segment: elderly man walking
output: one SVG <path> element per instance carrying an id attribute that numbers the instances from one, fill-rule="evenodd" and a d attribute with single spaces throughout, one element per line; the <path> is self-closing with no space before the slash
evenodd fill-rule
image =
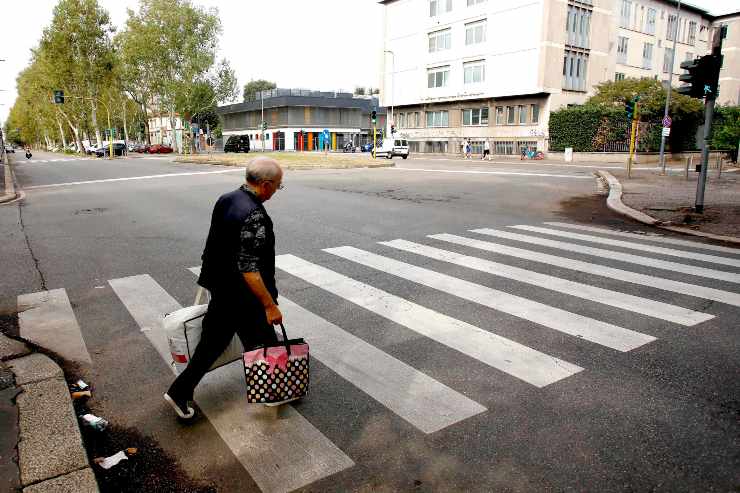
<path id="1" fill-rule="evenodd" d="M 283 173 L 277 162 L 263 156 L 250 161 L 246 171 L 246 183 L 236 190 L 221 196 L 215 204 L 204 251 L 198 284 L 209 290 L 211 297 L 204 320 L 201 339 L 188 366 L 174 381 L 164 396 L 180 418 L 189 419 L 196 415 L 189 402 L 193 400 L 194 389 L 212 365 L 223 352 L 236 332 L 246 351 L 256 346 L 278 341 L 272 326 L 282 322 L 282 315 L 277 305 L 278 294 L 275 279 L 275 240 L 272 222 L 262 204 L 283 188 L 282 181 Z"/>

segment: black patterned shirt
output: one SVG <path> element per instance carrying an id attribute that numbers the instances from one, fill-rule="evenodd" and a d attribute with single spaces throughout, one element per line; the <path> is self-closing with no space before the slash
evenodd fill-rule
<path id="1" fill-rule="evenodd" d="M 238 256 L 238 268 L 240 272 L 259 272 L 261 263 L 266 259 L 260 259 L 265 253 L 268 241 L 268 236 L 272 227 L 272 223 L 256 195 L 245 185 L 241 185 L 240 190 L 250 195 L 259 204 L 247 217 L 242 226 L 240 236 L 240 244 Z"/>

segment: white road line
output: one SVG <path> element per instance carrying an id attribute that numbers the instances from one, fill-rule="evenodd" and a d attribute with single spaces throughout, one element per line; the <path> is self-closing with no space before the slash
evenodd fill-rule
<path id="1" fill-rule="evenodd" d="M 628 351 L 653 341 L 654 337 L 547 305 L 413 265 L 378 255 L 352 247 L 346 246 L 324 250 L 330 253 L 361 264 L 450 294 L 541 325 L 577 337 L 621 351 Z"/>
<path id="2" fill-rule="evenodd" d="M 706 262 L 736 267 L 740 267 L 740 259 L 734 259 L 698 253 L 682 250 L 678 250 L 650 245 L 619 240 L 552 229 L 526 225 L 509 226 L 515 229 L 544 234 L 554 236 L 600 244 L 604 244 L 609 246 L 637 250 L 670 256 L 679 257 L 683 259 L 691 259 Z"/>
<path id="3" fill-rule="evenodd" d="M 309 343 L 312 355 L 336 373 L 421 431 L 428 434 L 438 431 L 458 422 L 486 411 L 485 407 L 342 329 L 281 296 L 280 306 L 285 318 L 295 328 L 290 332 L 304 338 Z"/>
<path id="4" fill-rule="evenodd" d="M 582 254 L 629 263 L 691 275 L 735 283 L 740 283 L 740 274 L 689 265 L 646 257 L 610 250 L 585 246 L 578 244 L 553 240 L 487 228 L 471 230 L 476 233 L 533 244 L 564 250 L 574 253 Z"/>
<path id="5" fill-rule="evenodd" d="M 712 300 L 740 307 L 740 294 L 638 273 L 572 259 L 509 246 L 501 244 L 448 234 L 428 235 L 431 238 L 477 249 L 542 263 L 626 282 L 678 293 L 694 297 Z"/>
<path id="6" fill-rule="evenodd" d="M 613 230 L 571 223 L 555 222 L 545 222 L 546 225 L 580 230 L 635 239 L 646 241 L 684 246 L 691 248 L 710 250 L 725 253 L 740 255 L 740 248 L 733 248 L 692 241 L 683 240 L 671 237 L 653 234 L 640 234 L 622 231 Z"/>
<path id="7" fill-rule="evenodd" d="M 577 282 L 524 269 L 416 243 L 400 239 L 379 243 L 387 246 L 494 275 L 592 301 L 686 326 L 693 326 L 713 318 L 714 316 L 674 305 Z"/>
<path id="8" fill-rule="evenodd" d="M 281 255 L 276 258 L 277 267 L 289 273 L 372 312 L 499 370 L 540 388 L 568 377 L 584 369 L 578 366 L 540 352 L 472 325 L 437 312 L 333 271 L 291 255 Z"/>
<path id="9" fill-rule="evenodd" d="M 383 170 L 410 171 L 437 173 L 448 173 L 471 174 L 496 175 L 519 176 L 527 176 L 550 177 L 557 178 L 580 179 L 585 179 L 592 180 L 593 176 L 587 176 L 559 174 L 524 172 L 508 171 L 493 171 L 471 170 L 454 170 L 432 169 L 411 168 L 399 167 L 389 167 L 385 168 L 379 168 Z"/>
<path id="10" fill-rule="evenodd" d="M 485 411 L 485 407 L 459 393 L 320 317 L 281 296 L 280 307 L 285 319 L 291 326 L 291 336 L 302 337 L 309 343 L 312 355 L 336 373 L 424 433 L 433 433 L 453 424 Z M 312 267 L 323 269 L 291 255 L 276 256 L 276 265 L 287 272 L 304 273 L 311 275 Z M 200 269 L 195 267 L 188 269 L 197 275 Z"/>
<path id="11" fill-rule="evenodd" d="M 137 176 L 131 177 L 105 179 L 71 182 L 32 186 L 28 187 L 24 187 L 24 190 L 51 188 L 67 186 L 91 184 L 139 180 L 166 178 L 200 175 L 220 174 L 237 172 L 244 173 L 244 169 L 240 168 L 235 169 L 219 170 L 214 171 L 175 173 L 154 175 Z"/>
<path id="12" fill-rule="evenodd" d="M 66 359 L 91 364 L 92 362 L 79 326 L 65 289 L 55 289 L 53 290 L 21 295 L 17 297 L 17 303 L 20 331 L 20 336 L 48 349 L 52 349 Z"/>
<path id="13" fill-rule="evenodd" d="M 247 405 L 244 398 L 244 378 L 241 363 L 236 362 L 207 373 L 196 391 L 196 401 L 221 437 L 263 492 L 285 493 L 304 486 L 353 466 L 354 462 L 290 405 L 283 406 L 279 420 L 272 416 L 264 406 Z M 149 274 L 109 280 L 111 286 L 166 363 L 170 365 L 171 359 L 164 332 L 159 330 L 163 315 L 181 307 Z"/>

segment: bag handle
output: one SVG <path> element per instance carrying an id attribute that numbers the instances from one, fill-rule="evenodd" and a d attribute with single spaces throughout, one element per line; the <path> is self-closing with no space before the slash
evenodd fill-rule
<path id="1" fill-rule="evenodd" d="M 283 323 L 279 323 L 282 332 L 283 340 L 287 353 L 290 358 L 291 355 L 290 344 L 288 343 L 288 339 L 286 331 L 284 327 Z M 263 354 L 266 358 L 267 346 L 263 349 Z"/>

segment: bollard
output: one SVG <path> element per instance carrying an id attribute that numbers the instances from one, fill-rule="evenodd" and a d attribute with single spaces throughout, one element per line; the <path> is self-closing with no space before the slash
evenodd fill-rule
<path id="1" fill-rule="evenodd" d="M 691 164 L 692 158 L 692 156 L 690 156 L 686 158 L 686 163 L 685 178 L 688 182 L 689 176 L 689 169 Z"/>
<path id="2" fill-rule="evenodd" d="M 718 160 L 718 173 L 717 177 L 718 179 L 721 178 L 722 170 L 723 160 L 724 159 L 720 158 Z"/>

